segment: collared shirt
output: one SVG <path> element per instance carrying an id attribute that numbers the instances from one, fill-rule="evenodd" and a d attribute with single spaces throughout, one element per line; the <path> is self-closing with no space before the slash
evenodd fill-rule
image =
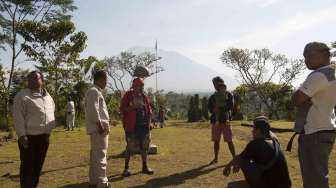
<path id="1" fill-rule="evenodd" d="M 89 134 L 95 133 L 98 131 L 97 126 L 97 122 L 101 122 L 104 126 L 109 126 L 109 116 L 107 106 L 105 102 L 105 100 L 102 93 L 102 89 L 95 85 L 95 86 L 89 89 L 86 94 L 85 99 L 85 116 L 87 132 Z"/>
<path id="2" fill-rule="evenodd" d="M 307 96 L 311 97 L 312 105 L 307 107 L 302 110 L 298 109 L 299 113 L 297 119 L 301 119 L 301 123 L 303 126 L 305 134 L 311 134 L 319 131 L 326 130 L 332 130 L 336 129 L 334 108 L 336 104 L 336 89 L 335 68 L 336 68 L 335 64 L 331 64 L 320 68 L 310 73 L 304 82 L 298 89 L 307 95 Z"/>
<path id="3" fill-rule="evenodd" d="M 41 93 L 34 93 L 29 89 L 24 89 L 15 96 L 14 101 L 13 110 L 14 126 L 18 137 L 28 135 L 50 134 L 51 130 L 55 125 L 55 115 L 54 117 L 55 106 L 54 102 L 52 98 L 46 90 Z"/>

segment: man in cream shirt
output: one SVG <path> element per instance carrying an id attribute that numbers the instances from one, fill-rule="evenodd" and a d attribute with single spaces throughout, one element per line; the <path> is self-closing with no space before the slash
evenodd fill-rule
<path id="1" fill-rule="evenodd" d="M 54 115 L 55 107 L 53 99 L 43 87 L 43 75 L 37 71 L 31 71 L 28 76 L 28 88 L 21 91 L 15 96 L 13 108 L 14 125 L 18 138 L 18 143 L 20 151 L 20 158 L 21 162 L 20 169 L 20 183 L 22 188 L 31 187 L 37 187 L 41 170 L 45 159 L 49 144 L 49 136 L 53 127 L 55 126 L 55 119 Z"/>
<path id="2" fill-rule="evenodd" d="M 108 180 L 106 175 L 106 171 L 107 161 L 106 156 L 108 145 L 109 123 L 109 117 L 108 110 L 106 105 L 105 100 L 102 94 L 103 89 L 105 89 L 107 81 L 107 77 L 106 72 L 102 71 L 97 71 L 94 75 L 94 86 L 87 91 L 85 98 L 85 115 L 87 132 L 90 136 L 91 147 L 90 156 L 89 182 L 89 187 L 106 188 L 112 187 Z"/>

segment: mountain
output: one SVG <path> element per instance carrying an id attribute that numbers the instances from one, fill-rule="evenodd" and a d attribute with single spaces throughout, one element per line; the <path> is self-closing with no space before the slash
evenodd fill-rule
<path id="1" fill-rule="evenodd" d="M 159 60 L 158 64 L 164 68 L 163 72 L 158 73 L 158 88 L 167 91 L 173 91 L 189 93 L 194 93 L 201 92 L 205 93 L 213 91 L 212 78 L 216 76 L 221 76 L 224 80 L 227 85 L 229 90 L 233 89 L 237 86 L 237 82 L 233 78 L 227 77 L 206 66 L 196 62 L 188 58 L 177 52 L 172 51 L 158 50 L 158 56 L 163 58 Z M 154 49 L 142 47 L 134 47 L 128 50 L 135 54 L 139 54 L 144 52 L 148 52 L 155 53 Z M 155 76 L 151 76 L 145 80 L 146 87 L 155 88 Z"/>

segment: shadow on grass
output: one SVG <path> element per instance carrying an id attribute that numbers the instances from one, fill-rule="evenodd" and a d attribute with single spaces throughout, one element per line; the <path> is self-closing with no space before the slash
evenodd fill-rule
<path id="1" fill-rule="evenodd" d="M 40 176 L 47 173 L 55 172 L 59 171 L 63 171 L 79 167 L 84 167 L 89 165 L 87 164 L 82 164 L 80 165 L 67 167 L 63 168 L 55 169 L 50 170 L 42 171 Z M 4 179 L 5 178 L 11 179 L 10 180 L 15 182 L 19 182 L 20 180 L 19 181 L 20 175 L 18 174 L 14 174 L 12 175 L 8 173 L 8 174 L 5 175 L 7 176 L 3 175 Z"/>
<path id="2" fill-rule="evenodd" d="M 186 122 L 176 122 L 169 125 L 169 127 L 185 128 L 200 129 L 208 128 L 210 127 L 210 123 L 207 121 L 203 121 L 205 122 L 199 121 L 201 122 L 192 122 L 194 123 Z"/>
<path id="3" fill-rule="evenodd" d="M 54 169 L 43 171 L 42 170 L 41 175 L 52 172 L 63 171 L 79 167 L 84 167 L 89 165 L 87 164 L 81 164 L 81 165 L 66 167 L 64 168 Z"/>
<path id="4" fill-rule="evenodd" d="M 242 180 L 238 181 L 228 183 L 228 184 L 227 188 L 249 188 L 249 187 L 246 181 Z"/>
<path id="5" fill-rule="evenodd" d="M 59 187 L 62 188 L 84 188 L 85 186 L 85 188 L 89 187 L 89 183 L 88 182 L 84 182 L 84 183 L 75 184 L 71 184 Z"/>
<path id="6" fill-rule="evenodd" d="M 271 128 L 271 131 L 275 133 L 292 132 L 293 132 L 293 129 L 283 128 Z M 245 123 L 241 123 L 241 126 L 248 127 L 253 127 L 253 125 Z"/>
<path id="7" fill-rule="evenodd" d="M 107 159 L 108 160 L 114 159 L 118 159 L 125 158 L 126 152 L 127 151 L 122 151 L 121 153 L 113 155 L 108 156 Z"/>
<path id="8" fill-rule="evenodd" d="M 220 166 L 216 166 L 211 168 L 205 168 L 210 166 L 207 164 L 194 169 L 189 170 L 182 172 L 173 174 L 166 177 L 161 177 L 152 179 L 148 181 L 143 185 L 135 186 L 132 188 L 141 188 L 156 187 L 171 186 L 175 186 L 181 184 L 183 184 L 186 180 L 193 179 L 201 175 L 209 173 L 214 170 L 218 169 L 219 168 L 223 168 L 224 166 L 225 165 Z"/>
<path id="9" fill-rule="evenodd" d="M 122 174 L 117 174 L 115 175 L 109 176 L 108 179 L 113 185 L 113 182 L 117 182 L 122 180 L 126 178 L 129 178 L 127 177 L 122 176 Z M 141 171 L 137 171 L 139 172 L 132 173 L 131 177 L 132 176 L 137 175 L 141 173 Z"/>

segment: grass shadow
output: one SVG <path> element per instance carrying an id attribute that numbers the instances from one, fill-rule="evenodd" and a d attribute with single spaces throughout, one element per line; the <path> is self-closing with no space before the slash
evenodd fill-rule
<path id="1" fill-rule="evenodd" d="M 239 180 L 241 181 L 237 181 L 228 183 L 228 184 L 227 188 L 249 188 L 249 187 L 246 181 L 244 180 Z"/>
<path id="2" fill-rule="evenodd" d="M 152 179 L 146 182 L 145 184 L 137 186 L 133 186 L 133 188 L 141 188 L 156 187 L 171 186 L 175 186 L 181 184 L 183 184 L 186 180 L 193 179 L 201 175 L 209 173 L 214 170 L 218 169 L 219 168 L 223 168 L 224 166 L 225 165 L 220 166 L 216 166 L 211 168 L 205 168 L 210 166 L 208 163 L 207 165 L 203 165 L 199 167 L 193 169 L 178 173 L 173 174 L 166 177 L 161 177 Z"/>
<path id="3" fill-rule="evenodd" d="M 88 165 L 89 164 L 82 164 L 80 165 L 74 166 L 62 168 L 57 169 L 53 169 L 44 171 L 41 172 L 40 176 L 44 174 L 52 172 L 63 171 L 79 167 L 84 167 Z M 11 180 L 11 181 L 18 182 L 19 180 L 20 175 L 19 174 L 15 174 L 11 175 L 12 174 L 8 173 L 6 174 L 1 177 L 6 178 L 7 178 Z"/>
<path id="4" fill-rule="evenodd" d="M 108 177 L 108 180 L 113 183 L 113 182 L 117 182 L 122 180 L 126 178 L 130 178 L 129 177 L 125 177 L 121 175 L 123 174 L 115 174 L 117 175 L 112 175 Z M 137 175 L 141 173 L 141 171 L 137 171 L 139 172 L 132 173 L 132 175 L 130 177 Z"/>
<path id="5" fill-rule="evenodd" d="M 118 159 L 125 158 L 126 152 L 127 151 L 122 151 L 121 153 L 108 156 L 107 159 L 108 160 L 114 159 Z"/>
<path id="6" fill-rule="evenodd" d="M 210 127 L 210 123 L 207 121 L 202 121 L 198 122 L 175 122 L 169 125 L 169 127 L 185 128 L 200 129 L 208 128 Z"/>
<path id="7" fill-rule="evenodd" d="M 85 187 L 85 188 L 89 187 L 89 183 L 88 182 L 82 182 L 84 183 L 73 184 L 66 185 L 64 186 L 59 187 L 61 188 L 81 188 Z"/>

